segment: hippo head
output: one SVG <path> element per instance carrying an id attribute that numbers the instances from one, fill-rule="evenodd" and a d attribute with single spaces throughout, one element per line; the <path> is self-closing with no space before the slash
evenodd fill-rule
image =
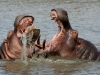
<path id="1" fill-rule="evenodd" d="M 17 37 L 19 37 L 19 38 L 24 34 L 26 34 L 26 39 L 28 42 L 29 43 L 33 41 L 34 43 L 38 37 L 40 33 L 40 29 L 38 29 L 34 26 L 32 26 L 32 25 L 34 21 L 34 17 L 33 16 L 25 15 L 20 15 L 16 17 L 14 24 L 14 32 L 17 33 Z M 33 35 L 34 33 L 34 37 Z"/>
<path id="2" fill-rule="evenodd" d="M 72 28 L 69 21 L 67 11 L 63 10 L 65 9 L 59 8 L 55 8 L 57 9 L 52 9 L 50 15 L 52 19 L 50 20 L 54 20 L 58 25 L 58 31 L 57 32 L 50 41 L 46 43 L 45 52 L 47 51 L 48 54 L 52 54 L 61 56 L 65 57 L 69 57 L 72 56 L 73 58 L 74 54 L 75 53 L 71 54 L 71 52 L 74 50 L 76 42 L 74 41 L 77 39 L 78 35 L 78 31 L 72 29 Z M 44 51 L 39 52 L 41 53 Z"/>
<path id="3" fill-rule="evenodd" d="M 33 49 L 32 50 L 31 46 L 34 47 L 32 46 L 37 39 L 40 33 L 40 29 L 38 29 L 34 26 L 32 26 L 32 24 L 34 21 L 34 17 L 33 16 L 25 15 L 20 15 L 16 17 L 14 25 L 14 33 L 17 34 L 16 38 L 17 36 L 18 40 L 16 40 L 22 48 L 23 47 L 26 45 L 27 49 L 27 55 L 30 56 Z M 15 39 L 14 38 L 14 40 L 15 40 Z"/>
<path id="4" fill-rule="evenodd" d="M 28 26 L 31 26 L 34 21 L 34 17 L 33 16 L 25 15 L 20 15 L 16 17 L 14 24 L 14 32 L 17 33 L 21 34 L 25 32 Z"/>
<path id="5" fill-rule="evenodd" d="M 57 9 L 52 9 L 50 15 L 52 18 L 52 20 L 56 20 L 54 21 L 58 23 L 59 26 L 59 22 L 62 23 L 63 28 L 66 29 L 66 30 L 71 29 L 71 28 L 68 17 L 67 11 L 63 10 L 65 9 L 59 8 L 55 8 Z M 59 27 L 61 27 L 60 25 Z"/>

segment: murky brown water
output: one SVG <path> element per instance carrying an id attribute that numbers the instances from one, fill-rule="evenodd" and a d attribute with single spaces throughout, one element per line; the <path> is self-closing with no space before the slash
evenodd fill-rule
<path id="1" fill-rule="evenodd" d="M 51 19 L 49 16 L 49 14 L 52 8 L 59 8 L 57 7 L 63 8 L 68 11 L 69 16 L 69 20 L 73 28 L 79 31 L 79 37 L 81 37 L 85 39 L 90 41 L 95 44 L 99 51 L 100 49 L 100 0 L 0 0 L 0 44 L 6 36 L 8 30 L 13 29 L 13 24 L 16 16 L 20 14 L 29 14 L 35 17 L 35 21 L 34 24 L 36 27 L 41 29 L 41 33 L 42 37 L 41 38 L 41 43 L 46 37 L 47 41 L 50 40 L 55 33 L 57 29 L 57 26 L 55 22 L 51 21 Z M 53 57 L 46 59 L 40 58 L 38 59 L 34 58 L 28 61 L 28 64 L 26 64 L 22 61 L 6 61 L 0 60 L 0 75 L 40 75 L 100 75 L 100 62 L 89 61 L 74 59 L 64 59 L 57 57 Z"/>

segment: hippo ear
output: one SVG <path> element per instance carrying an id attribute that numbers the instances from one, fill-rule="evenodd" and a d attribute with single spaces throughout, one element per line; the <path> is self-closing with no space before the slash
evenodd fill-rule
<path id="1" fill-rule="evenodd" d="M 11 30 L 9 30 L 7 36 L 7 38 L 10 38 L 14 32 Z"/>
<path id="2" fill-rule="evenodd" d="M 75 41 L 79 44 L 81 44 L 82 39 L 81 38 L 77 38 L 77 41 Z"/>
<path id="3" fill-rule="evenodd" d="M 43 51 L 45 48 L 46 38 L 45 40 L 44 38 L 43 45 Z"/>
<path id="4" fill-rule="evenodd" d="M 77 38 L 78 36 L 78 31 L 77 30 L 73 30 L 75 35 L 76 35 Z"/>
<path id="5" fill-rule="evenodd" d="M 40 45 L 40 39 L 41 35 L 40 34 L 37 40 L 37 44 Z"/>

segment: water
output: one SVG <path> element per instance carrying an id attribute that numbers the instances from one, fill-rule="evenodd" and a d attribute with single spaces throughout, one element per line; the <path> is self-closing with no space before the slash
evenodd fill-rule
<path id="1" fill-rule="evenodd" d="M 85 39 L 90 41 L 95 44 L 99 51 L 100 49 L 100 9 L 99 11 L 100 5 L 100 0 L 0 0 L 0 31 L 0 43 L 2 43 L 3 39 L 6 38 L 7 34 L 7 31 L 13 29 L 13 24 L 16 16 L 20 14 L 28 14 L 34 16 L 35 20 L 34 24 L 36 27 L 41 29 L 41 44 L 45 37 L 47 41 L 50 40 L 57 30 L 57 24 L 51 20 L 50 16 L 49 15 L 51 11 L 51 9 L 56 8 L 58 7 L 63 8 L 68 11 L 69 20 L 73 29 L 75 29 L 79 31 L 79 37 L 81 37 Z M 89 61 L 74 59 L 65 59 L 58 57 L 51 57 L 47 59 L 42 58 L 42 57 L 38 59 L 34 56 L 35 57 L 31 59 L 26 59 L 28 60 L 28 64 L 27 65 L 21 61 L 20 60 L 16 61 L 6 61 L 0 60 L 0 75 L 40 75 L 100 75 L 100 62 L 94 61 Z"/>
<path id="2" fill-rule="evenodd" d="M 21 60 L 25 62 L 23 63 L 27 63 L 25 64 L 29 63 L 27 61 L 27 42 L 26 35 L 27 34 L 23 33 L 21 38 L 23 46 L 22 55 Z"/>

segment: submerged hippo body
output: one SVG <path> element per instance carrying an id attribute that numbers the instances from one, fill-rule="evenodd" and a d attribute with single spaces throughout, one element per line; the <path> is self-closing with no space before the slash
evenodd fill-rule
<path id="1" fill-rule="evenodd" d="M 78 58 L 92 60 L 100 60 L 99 56 L 100 54 L 100 53 L 94 45 L 89 41 L 85 40 L 81 38 L 78 38 L 77 40 L 76 49 L 76 53 Z"/>
<path id="2" fill-rule="evenodd" d="M 28 31 L 25 29 L 29 26 L 31 26 L 34 20 L 34 17 L 27 15 L 20 15 L 16 17 L 14 24 L 14 31 L 12 30 L 8 31 L 8 33 L 7 37 L 1 45 L 0 48 L 0 58 L 2 59 L 9 60 L 14 59 L 12 60 L 19 59 L 20 59 L 22 55 L 23 45 L 21 38 L 22 34 L 24 33 L 28 34 Z M 27 44 L 27 49 L 26 50 L 27 54 L 26 52 L 27 57 L 31 57 L 32 55 L 33 49 L 31 48 L 30 50 L 30 44 Z M 34 42 L 36 40 L 36 36 L 34 41 L 34 39 L 33 40 L 33 44 L 32 44 L 34 47 Z"/>

